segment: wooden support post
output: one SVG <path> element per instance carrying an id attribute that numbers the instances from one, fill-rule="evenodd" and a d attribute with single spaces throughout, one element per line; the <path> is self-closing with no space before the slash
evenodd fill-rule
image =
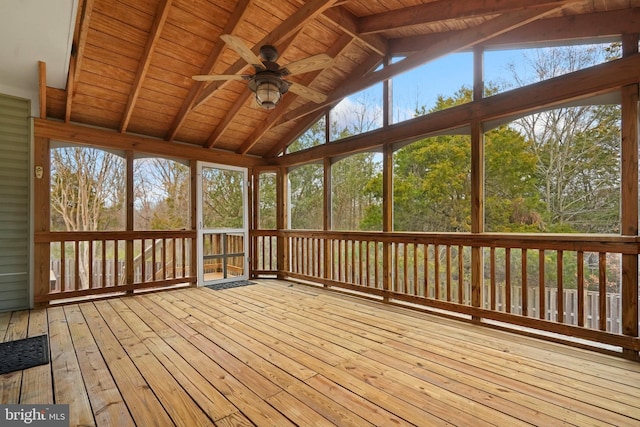
<path id="1" fill-rule="evenodd" d="M 42 119 L 46 119 L 47 104 L 46 101 L 46 63 L 40 60 L 38 64 L 39 66 L 39 117 Z"/>
<path id="2" fill-rule="evenodd" d="M 277 228 L 278 232 L 277 241 L 277 278 L 284 279 L 288 270 L 288 264 L 289 256 L 288 251 L 289 247 L 286 236 L 283 235 L 283 231 L 287 230 L 289 225 L 288 216 L 289 207 L 288 188 L 288 172 L 287 168 L 279 168 L 276 179 L 277 183 L 276 193 L 277 205 Z"/>
<path id="3" fill-rule="evenodd" d="M 36 137 L 34 145 L 34 213 L 34 232 L 50 232 L 50 157 L 49 152 L 50 142 L 48 138 Z M 33 284 L 34 282 L 33 295 L 34 305 L 38 306 L 43 304 L 38 302 L 40 298 L 46 296 L 50 291 L 51 280 L 50 253 L 50 247 L 49 243 L 34 243 L 34 273 Z"/>
<path id="4" fill-rule="evenodd" d="M 249 228 L 249 241 L 245 244 L 248 249 L 249 263 L 249 268 L 248 275 L 251 279 L 256 277 L 254 272 L 257 266 L 258 248 L 256 237 L 255 237 L 253 232 L 259 228 L 260 221 L 259 214 L 260 175 L 259 172 L 252 168 L 249 168 L 248 173 L 250 184 L 248 187 L 248 196 L 249 204 L 248 208 Z"/>
<path id="5" fill-rule="evenodd" d="M 134 152 L 131 150 L 127 150 L 126 153 L 126 230 L 130 232 L 134 230 L 134 162 Z M 129 285 L 134 283 L 134 244 L 133 240 L 126 240 L 125 249 L 125 261 L 126 271 L 125 284 Z M 127 294 L 133 294 L 133 290 L 128 290 Z M 118 261 L 116 258 L 115 262 L 118 266 Z M 119 244 L 116 240 L 115 245 Z M 88 286 L 92 286 L 91 282 Z"/>
<path id="6" fill-rule="evenodd" d="M 621 150 L 622 166 L 621 175 L 622 235 L 633 236 L 638 236 L 638 183 L 639 113 L 639 84 L 626 85 L 621 89 L 622 101 L 622 141 Z M 622 254 L 622 287 L 621 291 L 622 313 L 622 333 L 634 337 L 639 337 L 638 318 L 638 255 L 631 254 L 627 255 Z M 623 56 L 630 56 L 638 53 L 639 34 L 628 34 L 623 36 Z M 637 351 L 629 349 L 623 349 L 623 354 L 625 358 L 637 359 L 639 355 Z"/>
<path id="7" fill-rule="evenodd" d="M 383 149 L 383 202 L 382 223 L 383 232 L 393 232 L 393 148 L 389 145 L 385 145 Z M 386 240 L 383 244 L 383 255 L 382 284 L 385 291 L 392 291 L 392 256 L 391 243 Z M 385 295 L 383 299 L 388 300 L 388 295 Z"/>
<path id="8" fill-rule="evenodd" d="M 190 211 L 190 228 L 194 231 L 197 237 L 199 226 L 197 210 L 198 200 L 197 202 L 198 194 L 198 180 L 197 161 L 191 160 L 189 164 L 190 168 L 190 198 L 191 202 Z M 193 286 L 197 286 L 197 277 L 199 276 L 197 259 L 198 249 L 198 237 L 191 239 L 191 253 L 189 259 L 189 276 L 196 278 L 196 282 L 192 283 Z"/>
<path id="9" fill-rule="evenodd" d="M 484 138 L 482 124 L 477 118 L 473 118 L 471 123 L 471 233 L 484 233 Z M 482 292 L 484 272 L 483 265 L 483 248 L 473 246 L 471 256 L 471 303 L 473 307 L 481 307 L 482 301 Z M 474 101 L 482 100 L 484 92 L 483 67 L 483 48 L 474 48 Z M 473 320 L 480 321 L 479 317 L 473 315 Z"/>

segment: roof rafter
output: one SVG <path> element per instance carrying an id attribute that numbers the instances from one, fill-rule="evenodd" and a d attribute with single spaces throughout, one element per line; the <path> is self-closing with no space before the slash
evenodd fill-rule
<path id="1" fill-rule="evenodd" d="M 135 78 L 132 87 L 129 93 L 129 97 L 121 123 L 120 128 L 120 132 L 124 133 L 127 128 L 141 88 L 150 64 L 152 56 L 163 28 L 168 16 L 173 0 L 161 0 L 157 8 L 156 14 L 154 19 L 141 61 L 139 63 Z"/>
<path id="2" fill-rule="evenodd" d="M 420 51 L 409 55 L 405 59 L 362 77 L 352 79 L 351 83 L 345 85 L 334 92 L 324 103 L 308 105 L 287 114 L 282 118 L 281 123 L 297 119 L 318 110 L 328 105 L 336 103 L 346 97 L 399 74 L 407 71 L 452 52 L 461 50 L 483 42 L 491 38 L 527 24 L 556 11 L 565 5 L 560 6 L 549 6 L 537 7 L 501 15 L 477 26 L 459 32 L 455 38 L 451 37 L 446 38 L 424 48 Z"/>
<path id="3" fill-rule="evenodd" d="M 267 44 L 276 45 L 291 37 L 307 23 L 311 21 L 333 5 L 338 0 L 310 0 L 298 9 L 275 29 L 266 36 L 251 49 L 258 55 L 260 47 Z M 228 81 L 210 83 L 200 94 L 195 103 L 194 108 L 202 104 L 220 88 L 228 84 Z M 236 74 L 248 66 L 244 60 L 240 59 L 221 74 Z"/>
<path id="4" fill-rule="evenodd" d="M 165 138 L 170 141 L 174 139 L 185 120 L 187 115 L 195 108 L 195 102 L 205 87 L 206 82 L 194 82 L 189 91 Z M 233 34 L 236 28 L 243 19 L 254 0 L 240 0 L 234 9 L 223 30 L 223 34 Z M 224 41 L 218 38 L 200 73 L 204 75 L 209 74 L 213 71 L 222 52 L 225 47 Z"/>
<path id="5" fill-rule="evenodd" d="M 506 13 L 521 10 L 529 7 L 550 6 L 557 6 L 567 2 L 563 0 L 549 0 L 545 1 L 533 0 L 487 0 L 480 2 L 468 1 L 464 2 L 447 0 L 438 1 L 364 17 L 358 20 L 358 31 L 362 34 L 371 34 L 394 29 L 398 29 L 446 20 L 453 16 L 460 18 L 480 16 L 499 13 Z"/>
<path id="6" fill-rule="evenodd" d="M 359 40 L 365 46 L 381 56 L 385 55 L 388 49 L 387 41 L 379 35 L 363 35 L 359 32 L 358 25 L 358 18 L 342 7 L 337 7 L 327 10 L 322 16 L 323 18 L 333 23 L 339 30 L 348 34 L 355 39 Z"/>
<path id="7" fill-rule="evenodd" d="M 640 27 L 640 8 L 634 8 L 630 10 L 620 10 L 587 14 L 577 16 L 552 18 L 536 21 L 490 39 L 484 43 L 484 48 L 499 47 L 514 45 L 518 46 L 548 44 L 573 40 L 594 40 L 606 38 L 618 38 L 620 34 L 637 32 Z M 446 38 L 457 37 L 459 30 L 448 34 L 432 34 L 393 39 L 389 41 L 389 52 L 393 55 L 406 55 L 421 50 L 426 46 L 437 43 Z"/>
<path id="8" fill-rule="evenodd" d="M 76 85 L 84 56 L 84 52 L 92 13 L 94 4 L 94 0 L 86 0 L 80 2 L 77 14 L 76 25 L 74 33 L 74 37 L 67 78 L 65 108 L 65 122 L 70 122 L 72 104 Z"/>

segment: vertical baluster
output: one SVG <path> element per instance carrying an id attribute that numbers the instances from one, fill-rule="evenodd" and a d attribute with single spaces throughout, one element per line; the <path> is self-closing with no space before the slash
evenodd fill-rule
<path id="1" fill-rule="evenodd" d="M 435 299 L 439 299 L 440 279 L 440 266 L 439 249 L 439 245 L 435 244 L 434 247 L 434 293 Z"/>
<path id="2" fill-rule="evenodd" d="M 392 289 L 399 292 L 399 288 L 400 284 L 398 279 L 399 275 L 398 271 L 399 261 L 399 243 L 395 243 L 393 244 L 394 248 L 394 269 L 393 267 L 394 272 L 393 285 Z"/>
<path id="3" fill-rule="evenodd" d="M 418 274 L 419 268 L 419 263 L 418 256 L 420 244 L 414 244 L 413 261 L 413 290 L 412 294 L 417 296 L 419 294 L 418 290 L 419 284 Z"/>
<path id="4" fill-rule="evenodd" d="M 522 293 L 521 298 L 522 310 L 521 314 L 524 316 L 528 316 L 528 288 L 527 284 L 528 280 L 527 269 L 527 249 L 523 248 L 521 252 L 521 257 L 522 279 Z"/>
<path id="5" fill-rule="evenodd" d="M 167 279 L 166 269 L 167 261 L 167 255 L 166 238 L 162 238 L 162 245 L 161 249 L 162 261 L 162 279 L 165 280 Z"/>
<path id="6" fill-rule="evenodd" d="M 446 301 L 450 302 L 451 300 L 452 271 L 451 254 L 451 246 L 447 244 L 446 249 L 446 284 L 445 295 Z"/>
<path id="7" fill-rule="evenodd" d="M 358 250 L 358 257 L 357 255 L 358 263 L 359 279 L 358 284 L 360 285 L 364 285 L 363 264 L 364 253 L 363 246 L 364 242 L 360 240 L 359 240 L 357 244 Z"/>
<path id="8" fill-rule="evenodd" d="M 113 242 L 114 248 L 114 276 L 113 274 L 114 280 L 113 285 L 116 286 L 118 285 L 118 261 L 119 257 L 118 250 L 118 240 L 114 240 Z"/>
<path id="9" fill-rule="evenodd" d="M 155 281 L 157 278 L 157 265 L 156 267 L 157 259 L 157 243 L 156 245 L 157 240 L 155 238 L 153 239 L 152 240 L 152 281 Z"/>
<path id="10" fill-rule="evenodd" d="M 495 312 L 496 309 L 496 300 L 497 296 L 496 287 L 496 260 L 495 247 L 491 247 L 490 250 L 490 294 L 491 292 L 490 299 L 490 309 Z"/>
<path id="11" fill-rule="evenodd" d="M 106 241 L 102 239 L 101 243 L 102 255 L 102 276 L 101 287 L 106 287 L 107 285 L 107 272 L 106 251 Z"/>
<path id="12" fill-rule="evenodd" d="M 59 288 L 61 292 L 68 291 L 67 286 L 68 286 L 66 274 L 66 242 L 61 240 L 60 244 L 61 250 L 60 271 L 60 275 L 59 280 L 60 286 Z"/>
<path id="13" fill-rule="evenodd" d="M 557 310 L 556 321 L 560 323 L 564 323 L 564 297 L 563 274 L 563 251 L 558 249 L 557 254 Z"/>
<path id="14" fill-rule="evenodd" d="M 141 283 L 145 283 L 146 281 L 146 239 L 142 238 L 144 239 L 141 239 Z"/>
<path id="15" fill-rule="evenodd" d="M 409 262 L 408 250 L 409 244 L 405 243 L 403 245 L 403 263 L 402 292 L 404 293 L 408 293 L 409 287 L 408 278 L 409 280 L 408 271 L 408 260 Z"/>
<path id="16" fill-rule="evenodd" d="M 379 262 L 379 244 L 378 242 L 374 242 L 374 276 L 375 288 L 380 288 L 382 284 L 379 284 L 379 270 L 378 266 Z"/>
<path id="17" fill-rule="evenodd" d="M 351 259 L 350 263 L 351 273 L 350 283 L 356 283 L 356 267 L 355 248 L 355 244 L 354 240 L 349 240 L 349 249 L 351 252 Z"/>
<path id="18" fill-rule="evenodd" d="M 89 239 L 88 244 L 88 282 L 89 280 L 88 287 L 90 289 L 94 287 L 94 280 L 93 276 L 94 272 L 93 263 L 94 263 L 93 250 L 93 241 Z"/>
<path id="19" fill-rule="evenodd" d="M 546 315 L 545 292 L 545 251 L 541 249 L 539 251 L 539 283 L 538 287 L 539 295 L 539 299 L 538 303 L 539 307 L 539 311 L 538 315 L 541 320 L 545 320 Z"/>
<path id="20" fill-rule="evenodd" d="M 425 243 L 424 247 L 423 262 L 423 272 L 424 276 L 423 285 L 423 292 L 422 297 L 428 297 L 429 281 L 429 245 Z"/>
<path id="21" fill-rule="evenodd" d="M 584 255 L 583 251 L 578 251 L 577 256 L 577 278 L 578 308 L 578 326 L 584 327 L 585 323 L 584 314 L 585 313 L 584 306 Z"/>
<path id="22" fill-rule="evenodd" d="M 337 266 L 336 266 L 338 274 L 338 281 L 342 281 L 342 240 L 337 240 L 337 251 L 338 255 L 337 260 Z"/>
<path id="23" fill-rule="evenodd" d="M 176 246 L 176 239 L 174 236 L 172 239 L 171 237 L 172 249 L 172 278 L 176 278 L 177 277 L 176 270 L 177 264 L 176 259 L 177 255 Z"/>
<path id="24" fill-rule="evenodd" d="M 74 290 L 82 289 L 82 285 L 80 274 L 80 242 L 76 240 L 74 243 L 74 249 L 75 253 L 74 260 Z"/>
<path id="25" fill-rule="evenodd" d="M 511 314 L 511 305 L 512 307 L 511 300 L 511 248 L 505 248 L 505 298 L 506 312 Z"/>
<path id="26" fill-rule="evenodd" d="M 606 290 L 607 283 L 606 272 L 606 253 L 602 251 L 599 255 L 599 322 L 599 329 L 603 331 L 607 331 L 607 306 L 606 302 L 607 297 Z"/>
<path id="27" fill-rule="evenodd" d="M 464 275 L 464 247 L 460 245 L 458 247 L 458 270 L 459 274 L 458 285 L 458 302 L 463 305 L 464 302 L 464 292 L 465 288 Z"/>

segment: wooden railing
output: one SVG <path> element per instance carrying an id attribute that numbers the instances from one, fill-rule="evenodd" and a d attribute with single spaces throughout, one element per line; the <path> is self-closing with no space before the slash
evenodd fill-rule
<path id="1" fill-rule="evenodd" d="M 551 332 L 636 352 L 640 349 L 639 337 L 622 334 L 622 312 L 638 309 L 638 301 L 625 301 L 622 297 L 622 257 L 638 257 L 638 242 L 636 238 L 604 235 L 587 235 L 432 233 L 392 233 L 293 231 L 289 230 L 280 232 L 260 230 L 252 233 L 254 273 L 294 278 L 365 293 L 389 302 L 417 304 L 473 319 Z M 282 240 L 280 246 L 286 253 L 277 254 L 277 238 Z"/>
<path id="2" fill-rule="evenodd" d="M 49 277 L 49 282 L 43 281 L 35 288 L 34 302 L 39 305 L 56 300 L 124 292 L 132 292 L 138 289 L 169 286 L 179 284 L 194 284 L 196 280 L 194 244 L 196 236 L 195 231 L 142 231 L 138 232 L 118 231 L 114 232 L 51 232 L 35 233 L 35 243 L 38 254 L 36 270 L 40 272 L 40 277 Z"/>

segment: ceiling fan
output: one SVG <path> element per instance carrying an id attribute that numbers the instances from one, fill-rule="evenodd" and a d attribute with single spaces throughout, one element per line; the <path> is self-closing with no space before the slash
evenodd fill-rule
<path id="1" fill-rule="evenodd" d="M 200 81 L 239 80 L 247 80 L 250 90 L 255 93 L 256 101 L 259 106 L 266 109 L 274 109 L 283 94 L 289 91 L 317 103 L 323 103 L 326 99 L 326 95 L 303 85 L 284 80 L 283 77 L 307 72 L 325 68 L 331 64 L 332 58 L 325 54 L 319 54 L 281 66 L 276 61 L 279 55 L 277 49 L 270 45 L 265 45 L 260 48 L 260 56 L 256 55 L 239 37 L 226 34 L 219 37 L 255 69 L 255 74 L 233 75 L 194 75 L 192 79 Z"/>

